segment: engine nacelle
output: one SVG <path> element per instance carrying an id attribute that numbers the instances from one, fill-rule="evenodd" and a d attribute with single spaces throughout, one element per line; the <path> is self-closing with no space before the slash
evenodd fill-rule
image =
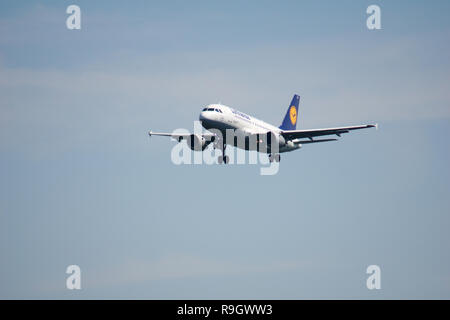
<path id="1" fill-rule="evenodd" d="M 290 140 L 288 141 L 287 141 L 285 146 L 288 150 L 292 150 L 299 149 L 303 146 L 302 145 L 298 143 L 294 143 L 294 142 Z"/>
<path id="2" fill-rule="evenodd" d="M 187 139 L 187 143 L 190 149 L 194 151 L 203 151 L 208 145 L 208 144 L 213 141 L 206 141 L 206 139 L 201 135 L 195 134 L 191 134 Z"/>
<path id="3" fill-rule="evenodd" d="M 273 132 L 267 132 L 267 142 L 268 146 L 272 146 L 270 145 L 274 144 L 278 143 L 279 147 L 285 146 L 286 142 L 285 138 L 281 135 L 277 133 Z"/>
<path id="4" fill-rule="evenodd" d="M 296 144 L 295 144 L 290 140 L 291 141 L 287 141 L 286 146 L 287 147 L 291 149 L 295 149 L 296 148 Z"/>

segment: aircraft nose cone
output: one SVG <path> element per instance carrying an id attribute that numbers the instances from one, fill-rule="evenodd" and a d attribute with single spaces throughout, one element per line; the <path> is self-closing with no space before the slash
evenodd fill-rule
<path id="1" fill-rule="evenodd" d="M 207 114 L 205 113 L 207 112 L 201 112 L 199 116 L 199 120 L 201 121 L 203 120 L 207 120 L 208 118 Z"/>

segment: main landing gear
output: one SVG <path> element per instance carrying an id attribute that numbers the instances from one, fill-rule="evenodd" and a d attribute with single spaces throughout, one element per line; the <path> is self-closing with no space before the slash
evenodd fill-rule
<path id="1" fill-rule="evenodd" d="M 269 160 L 272 164 L 273 161 L 278 162 L 280 162 L 281 158 L 280 159 L 280 154 L 269 154 Z"/>
<path id="2" fill-rule="evenodd" d="M 219 156 L 218 159 L 218 163 L 220 164 L 225 163 L 225 164 L 229 163 L 229 157 L 227 156 Z"/>
<path id="3" fill-rule="evenodd" d="M 220 164 L 225 163 L 225 164 L 229 163 L 229 157 L 225 155 L 226 144 L 224 143 L 223 142 L 223 147 L 221 148 L 222 150 L 222 155 L 218 157 L 218 163 Z"/>

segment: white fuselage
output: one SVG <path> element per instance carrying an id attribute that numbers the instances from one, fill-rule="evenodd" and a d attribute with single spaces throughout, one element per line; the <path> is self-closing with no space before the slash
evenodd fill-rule
<path id="1" fill-rule="evenodd" d="M 210 104 L 204 108 L 200 114 L 199 119 L 202 123 L 202 126 L 206 129 L 216 129 L 221 131 L 224 137 L 228 128 L 237 132 L 242 132 L 246 134 L 265 134 L 268 132 L 272 132 L 275 134 L 280 134 L 281 130 L 277 127 L 263 121 L 250 116 L 244 113 L 227 106 L 219 104 Z M 279 152 L 283 152 L 292 151 L 301 147 L 302 146 L 289 141 L 279 145 Z M 240 146 L 230 141 L 224 141 L 228 144 L 240 147 Z"/>

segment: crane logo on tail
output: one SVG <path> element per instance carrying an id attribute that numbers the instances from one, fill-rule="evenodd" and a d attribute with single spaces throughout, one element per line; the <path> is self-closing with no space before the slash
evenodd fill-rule
<path id="1" fill-rule="evenodd" d="M 297 113 L 296 108 L 293 104 L 290 108 L 289 115 L 290 113 L 290 120 L 293 126 L 294 125 L 296 124 L 297 117 Z"/>

